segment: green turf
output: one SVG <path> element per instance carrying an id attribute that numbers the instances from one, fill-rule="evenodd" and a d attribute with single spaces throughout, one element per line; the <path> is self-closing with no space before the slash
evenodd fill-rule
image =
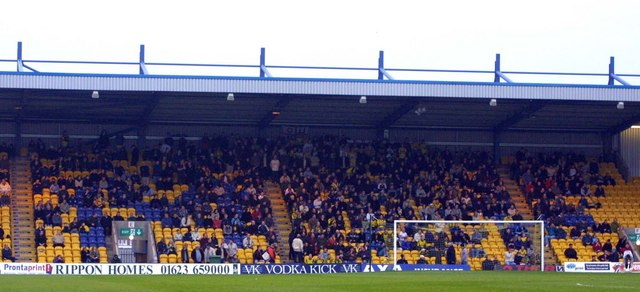
<path id="1" fill-rule="evenodd" d="M 4 275 L 0 276 L 2 291 L 37 291 L 41 292 L 58 291 L 74 292 L 79 291 L 228 291 L 387 291 L 505 291 L 513 292 L 520 291 L 629 291 L 640 288 L 640 274 L 593 274 L 538 272 L 386 272 L 382 273 L 284 275 L 193 276 L 189 275 L 159 276 L 14 276 Z"/>

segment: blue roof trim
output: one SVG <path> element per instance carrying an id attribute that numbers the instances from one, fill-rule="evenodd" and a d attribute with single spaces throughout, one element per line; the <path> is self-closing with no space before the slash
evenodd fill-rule
<path id="1" fill-rule="evenodd" d="M 138 78 L 143 79 L 147 78 L 182 79 L 228 80 L 274 81 L 297 81 L 334 82 L 351 82 L 368 83 L 413 84 L 455 85 L 472 85 L 495 86 L 507 86 L 554 87 L 579 88 L 625 89 L 640 89 L 640 86 L 606 85 L 582 84 L 566 84 L 544 83 L 506 83 L 484 82 L 460 81 L 439 81 L 417 80 L 389 80 L 367 79 L 352 79 L 330 78 L 302 78 L 272 77 L 265 78 L 261 77 L 225 76 L 178 75 L 149 75 L 127 74 L 84 73 L 59 73 L 27 72 L 16 72 L 0 71 L 0 76 L 5 75 L 38 76 L 65 77 L 100 77 L 123 78 Z"/>

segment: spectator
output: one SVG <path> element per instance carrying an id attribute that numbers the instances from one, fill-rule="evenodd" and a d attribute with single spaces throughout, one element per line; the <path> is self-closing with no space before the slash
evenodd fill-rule
<path id="1" fill-rule="evenodd" d="M 460 264 L 462 265 L 466 265 L 468 264 L 469 254 L 469 250 L 467 246 L 468 245 L 463 245 L 461 250 L 461 254 L 460 256 L 461 260 Z"/>
<path id="2" fill-rule="evenodd" d="M 64 241 L 64 237 L 60 231 L 58 231 L 53 237 L 53 247 L 65 247 Z"/>
<path id="3" fill-rule="evenodd" d="M 5 195 L 7 196 L 11 195 L 11 187 L 7 179 L 2 179 L 0 183 L 0 195 L 5 196 Z"/>
<path id="4" fill-rule="evenodd" d="M 607 252 L 611 253 L 613 250 L 613 246 L 610 239 L 607 239 L 607 240 L 603 246 L 602 245 L 602 250 L 603 252 Z"/>
<path id="5" fill-rule="evenodd" d="M 489 257 L 488 255 L 482 263 L 482 270 L 489 271 L 491 271 L 495 269 L 495 265 L 493 260 L 490 259 L 490 255 Z"/>
<path id="6" fill-rule="evenodd" d="M 401 264 L 408 264 L 408 262 L 405 258 L 403 254 L 402 256 L 401 254 L 400 259 L 398 259 L 396 264 L 400 265 Z"/>
<path id="7" fill-rule="evenodd" d="M 254 243 L 252 237 L 251 239 L 251 235 L 247 232 L 246 234 L 245 232 L 245 237 L 244 237 L 242 242 L 243 244 L 243 248 L 253 248 Z"/>
<path id="8" fill-rule="evenodd" d="M 99 263 L 100 261 L 100 257 L 98 251 L 96 247 L 92 247 L 90 250 L 89 255 L 89 262 L 94 263 Z"/>
<path id="9" fill-rule="evenodd" d="M 184 244 L 181 250 L 181 259 L 182 263 L 189 263 L 190 256 L 188 248 L 186 244 Z"/>
<path id="10" fill-rule="evenodd" d="M 294 255 L 293 254 L 294 259 L 294 262 L 298 263 L 302 262 L 302 257 L 304 250 L 303 251 L 304 245 L 299 233 L 293 240 L 291 245 L 293 249 Z"/>
<path id="11" fill-rule="evenodd" d="M 319 253 L 318 258 L 321 264 L 322 263 L 329 263 L 330 261 L 330 255 L 327 248 L 325 248 L 327 247 L 323 248 L 321 252 Z"/>
<path id="12" fill-rule="evenodd" d="M 56 255 L 53 260 L 53 263 L 65 263 L 65 260 L 62 255 Z"/>
<path id="13" fill-rule="evenodd" d="M 168 254 L 168 247 L 164 239 L 160 239 L 157 243 L 156 246 L 156 250 L 158 254 L 158 255 L 163 254 Z"/>
<path id="14" fill-rule="evenodd" d="M 197 247 L 192 250 L 191 257 L 194 263 L 202 263 L 204 259 L 204 255 L 200 247 Z"/>
<path id="15" fill-rule="evenodd" d="M 448 265 L 452 265 L 456 264 L 456 253 L 454 245 L 450 242 L 446 251 L 446 260 Z"/>
<path id="16" fill-rule="evenodd" d="M 569 244 L 567 248 L 564 252 L 565 257 L 569 259 L 573 259 L 577 260 L 578 259 L 577 252 L 573 247 L 573 244 Z"/>
<path id="17" fill-rule="evenodd" d="M 111 263 L 122 263 L 122 261 L 119 257 L 118 255 L 114 255 L 112 258 Z"/>
<path id="18" fill-rule="evenodd" d="M 236 243 L 230 239 L 227 239 L 225 243 L 223 243 L 222 248 L 224 248 L 227 262 L 231 263 L 237 255 L 238 249 L 238 247 Z"/>
<path id="19" fill-rule="evenodd" d="M 516 253 L 512 246 L 509 246 L 508 250 L 504 252 L 506 253 L 504 254 L 505 260 L 505 264 L 508 265 L 515 265 L 515 255 Z"/>
<path id="20" fill-rule="evenodd" d="M 634 258 L 633 254 L 632 249 L 629 243 L 627 243 L 627 245 L 621 250 L 623 250 L 622 255 L 623 261 L 625 268 L 626 271 L 631 271 L 631 268 L 633 264 Z"/>
<path id="21" fill-rule="evenodd" d="M 3 260 L 9 260 L 15 263 L 16 259 L 13 255 L 12 251 L 8 244 L 4 244 L 4 246 L 2 250 L 2 256 Z"/>
<path id="22" fill-rule="evenodd" d="M 424 255 L 420 255 L 418 261 L 417 259 L 416 264 L 428 264 L 428 263 Z"/>

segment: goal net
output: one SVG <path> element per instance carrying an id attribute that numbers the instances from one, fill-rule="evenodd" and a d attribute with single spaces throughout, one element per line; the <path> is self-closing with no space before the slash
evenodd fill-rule
<path id="1" fill-rule="evenodd" d="M 402 263 L 414 264 L 418 263 L 460 265 L 468 264 L 472 270 L 493 270 L 504 266 L 529 265 L 539 266 L 544 272 L 544 221 L 441 221 L 419 220 L 395 220 L 393 226 L 393 259 L 396 265 L 400 259 Z"/>

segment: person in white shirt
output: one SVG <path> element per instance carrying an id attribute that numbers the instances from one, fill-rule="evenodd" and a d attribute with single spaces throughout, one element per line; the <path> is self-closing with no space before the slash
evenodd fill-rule
<path id="1" fill-rule="evenodd" d="M 201 238 L 201 233 L 197 230 L 199 229 L 194 228 L 191 232 L 191 236 L 193 241 L 199 241 Z"/>
<path id="2" fill-rule="evenodd" d="M 515 251 L 510 248 L 509 250 L 505 251 L 505 264 L 508 265 L 515 265 Z"/>
<path id="3" fill-rule="evenodd" d="M 298 263 L 302 262 L 302 257 L 304 250 L 304 244 L 299 234 L 293 240 L 291 245 L 294 253 L 294 262 Z"/>
<path id="4" fill-rule="evenodd" d="M 176 231 L 173 237 L 174 237 L 174 241 L 182 241 L 183 237 L 182 232 L 181 234 L 180 230 L 176 230 Z"/>
<path id="5" fill-rule="evenodd" d="M 418 230 L 414 235 L 414 241 L 417 242 L 422 241 L 420 240 L 424 239 L 424 236 L 422 235 L 422 231 Z"/>
<path id="6" fill-rule="evenodd" d="M 249 233 L 246 233 L 245 237 L 243 239 L 243 247 L 246 248 L 253 248 L 253 244 L 254 244 Z"/>

